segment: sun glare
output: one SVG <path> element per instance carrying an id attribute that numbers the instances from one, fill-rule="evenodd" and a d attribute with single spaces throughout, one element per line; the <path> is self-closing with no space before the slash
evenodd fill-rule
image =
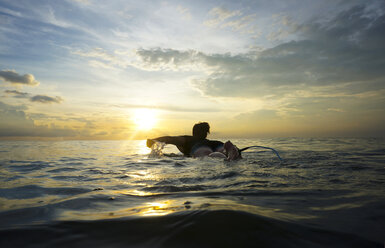
<path id="1" fill-rule="evenodd" d="M 156 113 L 154 110 L 150 109 L 137 109 L 133 112 L 133 116 L 132 118 L 137 127 L 137 129 L 142 130 L 148 130 L 152 129 L 155 125 L 157 121 L 156 117 Z"/>

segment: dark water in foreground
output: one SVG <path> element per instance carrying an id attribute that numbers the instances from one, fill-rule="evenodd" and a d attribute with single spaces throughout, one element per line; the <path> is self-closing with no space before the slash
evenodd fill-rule
<path id="1" fill-rule="evenodd" d="M 143 141 L 73 141 L 51 142 L 0 142 L 0 247 L 238 247 L 384 247 L 385 235 L 385 140 L 377 139 L 257 139 L 253 140 L 233 140 L 238 146 L 259 145 L 271 146 L 277 149 L 285 162 L 281 162 L 270 150 L 253 149 L 243 153 L 244 159 L 235 163 L 211 158 L 195 159 L 178 156 L 153 158 L 148 157 L 150 150 L 146 148 Z M 177 152 L 172 146 L 164 149 L 165 153 Z"/>

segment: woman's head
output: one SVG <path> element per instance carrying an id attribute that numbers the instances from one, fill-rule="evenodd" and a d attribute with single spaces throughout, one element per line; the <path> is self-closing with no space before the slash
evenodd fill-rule
<path id="1" fill-rule="evenodd" d="M 195 124 L 193 127 L 193 136 L 198 138 L 200 139 L 204 139 L 206 138 L 208 133 L 210 133 L 210 127 L 208 123 L 206 122 L 202 122 Z"/>

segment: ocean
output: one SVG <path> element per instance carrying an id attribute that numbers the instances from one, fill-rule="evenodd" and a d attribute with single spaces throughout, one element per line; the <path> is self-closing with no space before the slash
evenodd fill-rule
<path id="1" fill-rule="evenodd" d="M 184 157 L 171 145 L 164 147 L 162 156 L 150 155 L 151 149 L 147 148 L 144 141 L 0 141 L 0 247 L 215 247 L 384 247 L 385 235 L 385 140 L 377 138 L 318 138 L 314 139 L 296 138 L 275 138 L 271 139 L 241 139 L 231 140 L 240 148 L 253 145 L 260 145 L 275 148 L 282 158 L 283 162 L 270 150 L 255 148 L 244 151 L 242 160 L 229 162 L 216 158 L 203 158 L 197 159 Z"/>

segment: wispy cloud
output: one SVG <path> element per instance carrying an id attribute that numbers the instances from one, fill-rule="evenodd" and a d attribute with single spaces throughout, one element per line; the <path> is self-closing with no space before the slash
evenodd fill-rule
<path id="1" fill-rule="evenodd" d="M 7 94 L 12 95 L 16 98 L 27 98 L 29 97 L 29 93 L 17 91 L 18 90 L 5 90 L 4 92 Z"/>
<path id="2" fill-rule="evenodd" d="M 83 57 L 90 58 L 89 63 L 92 66 L 97 67 L 101 67 L 109 69 L 118 68 L 126 68 L 130 63 L 127 59 L 127 58 L 120 56 L 114 52 L 109 52 L 101 48 L 96 47 L 98 48 L 93 48 L 92 50 L 84 51 L 78 49 L 76 50 L 72 50 L 71 53 Z"/>
<path id="3" fill-rule="evenodd" d="M 73 2 L 81 4 L 88 5 L 90 4 L 90 0 L 72 0 Z"/>
<path id="4" fill-rule="evenodd" d="M 210 19 L 204 21 L 204 25 L 213 28 L 219 28 L 223 29 L 228 28 L 232 30 L 232 31 L 236 31 L 245 34 L 253 34 L 257 33 L 257 27 L 254 23 L 256 19 L 256 14 L 250 14 L 246 15 L 239 10 L 235 10 L 231 11 L 225 8 L 221 7 L 216 7 L 211 9 L 209 13 Z"/>
<path id="5" fill-rule="evenodd" d="M 228 27 L 235 31 L 239 31 L 243 32 L 254 33 L 253 27 L 249 27 L 247 30 L 247 28 L 250 24 L 252 22 L 255 20 L 256 14 L 250 14 L 252 15 L 243 16 L 242 18 L 235 20 L 230 21 L 222 24 L 221 27 L 224 28 Z"/>
<path id="6" fill-rule="evenodd" d="M 36 95 L 30 98 L 31 103 L 32 102 L 36 102 L 48 104 L 53 103 L 60 103 L 64 100 L 62 98 L 58 96 L 54 97 L 52 97 L 44 95 Z"/>
<path id="7" fill-rule="evenodd" d="M 187 112 L 204 113 L 209 112 L 207 113 L 213 112 L 217 112 L 221 110 L 220 108 L 206 108 L 208 107 L 202 108 L 196 108 L 182 107 L 170 105 L 149 105 L 129 104 L 120 104 L 118 105 L 112 105 L 113 107 L 129 109 L 133 108 L 138 109 L 136 108 L 150 109 L 154 109 L 167 111 L 174 112 Z"/>
<path id="8" fill-rule="evenodd" d="M 171 49 L 160 49 L 162 48 L 144 49 L 140 48 L 128 53 L 119 51 L 109 52 L 101 48 L 95 48 L 89 51 L 75 50 L 71 52 L 82 57 L 89 58 L 88 62 L 90 66 L 108 69 L 126 68 L 130 66 L 139 69 L 149 71 L 171 70 L 172 71 L 182 71 L 201 70 L 207 65 L 202 64 L 202 60 L 205 55 L 202 53 L 194 50 L 182 51 Z"/>
<path id="9" fill-rule="evenodd" d="M 178 5 L 177 10 L 183 17 L 183 19 L 187 20 L 191 20 L 192 17 L 190 12 L 188 8 L 183 7 L 180 5 Z"/>
<path id="10" fill-rule="evenodd" d="M 226 20 L 232 17 L 242 15 L 242 12 L 238 10 L 231 11 L 225 8 L 221 7 L 216 7 L 212 9 L 211 9 L 209 13 L 209 17 L 210 15 L 211 19 L 205 21 L 204 24 L 210 27 L 216 27 Z"/>
<path id="11" fill-rule="evenodd" d="M 1 70 L 0 73 L 0 78 L 1 78 L 6 82 L 13 84 L 26 85 L 31 86 L 35 86 L 39 85 L 39 82 L 35 80 L 35 77 L 31 74 L 26 74 L 22 75 L 13 70 Z"/>
<path id="12" fill-rule="evenodd" d="M 277 14 L 272 16 L 272 30 L 267 34 L 267 38 L 268 40 L 277 42 L 278 41 L 283 40 L 289 36 L 294 34 L 299 31 L 301 27 L 298 23 L 293 20 L 293 18 L 287 15 L 283 14 Z"/>

